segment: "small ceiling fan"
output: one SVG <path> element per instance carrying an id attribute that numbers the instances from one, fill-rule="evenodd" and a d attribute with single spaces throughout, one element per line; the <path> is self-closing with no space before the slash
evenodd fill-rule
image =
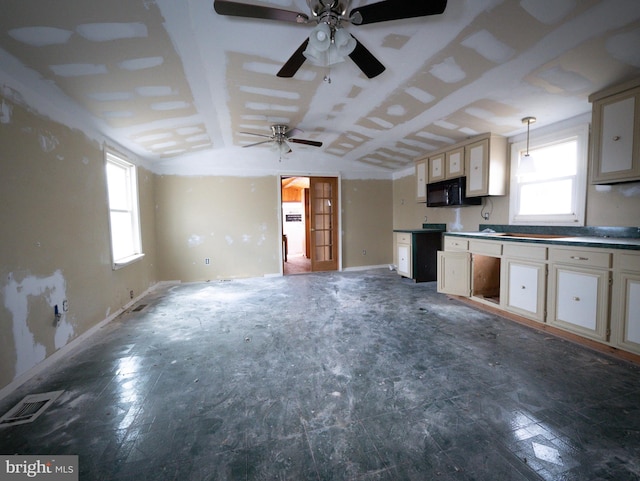
<path id="1" fill-rule="evenodd" d="M 342 22 L 360 25 L 394 20 L 443 14 L 448 0 L 384 0 L 347 11 L 352 0 L 306 0 L 311 12 L 311 19 L 307 14 L 276 8 L 242 3 L 226 0 L 214 0 L 214 10 L 221 15 L 247 17 L 307 24 L 314 22 L 317 24 L 310 35 L 293 54 L 276 75 L 280 77 L 292 78 L 307 59 L 317 65 L 327 66 L 343 61 L 345 56 L 349 56 L 369 79 L 382 73 L 386 68 L 357 39 L 343 29 Z"/>
<path id="2" fill-rule="evenodd" d="M 271 143 L 274 150 L 278 151 L 281 155 L 291 152 L 291 149 L 288 142 L 302 144 L 317 147 L 323 146 L 322 142 L 304 139 L 293 138 L 294 135 L 297 135 L 304 132 L 302 130 L 295 128 L 290 129 L 285 125 L 275 124 L 277 125 L 271 125 L 272 134 L 270 135 L 248 132 L 239 132 L 242 134 L 257 136 L 268 139 L 243 146 L 244 147 L 250 147 L 267 143 Z"/>

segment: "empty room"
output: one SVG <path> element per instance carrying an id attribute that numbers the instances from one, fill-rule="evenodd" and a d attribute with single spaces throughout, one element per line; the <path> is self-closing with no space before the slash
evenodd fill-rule
<path id="1" fill-rule="evenodd" d="M 637 0 L 546 1 L 258 0 L 59 0 L 3 0 L 0 33 L 0 479 L 135 480 L 393 480 L 623 481 L 640 479 L 640 6 Z"/>

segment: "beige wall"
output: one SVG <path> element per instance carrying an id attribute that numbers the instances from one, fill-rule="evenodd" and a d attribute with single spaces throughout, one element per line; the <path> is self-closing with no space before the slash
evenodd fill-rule
<path id="1" fill-rule="evenodd" d="M 101 146 L 87 139 L 83 134 L 38 116 L 0 95 L 3 114 L 0 129 L 0 261 L 0 389 L 116 311 L 130 300 L 129 292 L 139 295 L 158 281 L 155 264 L 154 176 L 142 168 L 139 172 L 140 198 L 143 244 L 146 255 L 143 260 L 117 271 L 112 271 L 111 264 L 104 162 Z M 55 326 L 54 305 L 59 305 L 61 316 L 59 324 Z M 63 303 L 66 299 L 68 311 L 63 311 Z"/>
<path id="2" fill-rule="evenodd" d="M 393 256 L 393 209 L 391 204 L 393 185 L 391 180 L 342 180 L 343 243 L 343 268 L 350 268 L 391 264 Z"/>
<path id="3" fill-rule="evenodd" d="M 158 176 L 156 186 L 157 230 L 160 276 L 163 280 L 198 281 L 276 275 L 280 273 L 281 227 L 279 221 L 278 187 L 279 178 L 275 176 L 253 177 L 213 177 Z M 392 208 L 390 203 L 392 188 L 392 180 L 346 180 L 342 181 L 342 241 L 343 269 L 389 263 L 392 255 Z M 210 265 L 205 264 L 205 258 L 210 258 Z"/>
<path id="4" fill-rule="evenodd" d="M 278 180 L 277 176 L 253 177 L 212 177 L 158 176 L 156 187 L 157 221 L 157 235 L 161 278 L 165 280 L 197 281 L 261 276 L 280 273 L 279 251 L 281 244 L 281 229 L 278 222 Z M 210 258 L 210 265 L 205 265 L 205 258 Z"/>
<path id="5" fill-rule="evenodd" d="M 425 222 L 425 215 L 428 223 L 446 223 L 449 231 L 474 231 L 478 229 L 479 224 L 509 224 L 509 196 L 485 198 L 485 206 L 469 206 L 461 208 L 427 208 L 425 204 L 415 202 L 416 181 L 415 175 L 406 175 L 395 180 L 393 184 L 393 218 L 394 228 L 418 228 Z M 607 186 L 588 185 L 587 191 L 586 226 L 611 226 L 636 227 L 640 226 L 640 182 L 632 182 Z M 488 221 L 481 218 L 481 212 L 491 212 Z"/>

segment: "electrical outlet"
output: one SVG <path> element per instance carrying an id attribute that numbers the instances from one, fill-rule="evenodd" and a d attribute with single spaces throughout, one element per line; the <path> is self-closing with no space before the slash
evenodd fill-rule
<path id="1" fill-rule="evenodd" d="M 132 290 L 130 290 L 130 299 L 133 299 L 134 297 L 134 291 Z"/>
<path id="2" fill-rule="evenodd" d="M 487 211 L 486 213 L 483 214 L 483 218 L 486 220 L 488 220 L 490 215 Z"/>
<path id="3" fill-rule="evenodd" d="M 210 258 L 205 258 L 204 261 L 205 265 L 210 265 Z"/>
<path id="4" fill-rule="evenodd" d="M 366 250 L 363 249 L 362 251 L 362 255 L 365 256 L 366 256 Z"/>

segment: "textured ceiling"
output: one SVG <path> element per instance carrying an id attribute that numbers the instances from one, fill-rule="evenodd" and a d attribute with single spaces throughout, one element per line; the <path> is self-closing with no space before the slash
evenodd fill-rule
<path id="1" fill-rule="evenodd" d="M 3 14 L 0 18 L 0 66 L 5 93 L 16 86 L 48 96 L 46 104 L 31 106 L 44 111 L 48 108 L 75 112 L 77 121 L 153 163 L 160 171 L 197 173 L 218 170 L 250 171 L 267 168 L 314 171 L 394 172 L 410 165 L 416 157 L 486 131 L 510 136 L 524 131 L 521 118 L 531 115 L 538 118 L 537 127 L 589 112 L 588 94 L 640 75 L 640 2 L 636 0 L 450 0 L 444 15 L 345 27 L 387 67 L 380 76 L 368 80 L 351 60 L 328 69 L 305 63 L 292 79 L 278 78 L 275 74 L 309 34 L 312 26 L 216 15 L 211 0 L 58 0 L 52 3 L 33 0 L 3 0 Z M 293 152 L 281 158 L 266 145 L 241 148 L 262 139 L 239 132 L 268 133 L 275 122 L 304 130 L 298 137 L 322 141 L 323 148 L 292 144 Z M 269 2 L 253 2 L 306 13 L 310 12 L 305 0 L 276 0 Z M 374 2 L 353 0 L 351 8 Z"/>

